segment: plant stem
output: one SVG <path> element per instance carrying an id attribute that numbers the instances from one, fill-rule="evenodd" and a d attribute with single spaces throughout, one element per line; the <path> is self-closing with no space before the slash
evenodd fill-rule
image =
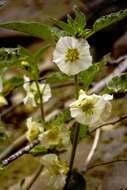
<path id="1" fill-rule="evenodd" d="M 79 129 L 79 124 L 77 123 L 75 123 L 74 137 L 72 147 L 71 157 L 69 166 L 69 170 L 68 175 L 66 181 L 66 183 L 64 187 L 64 190 L 67 190 L 71 176 L 73 168 L 73 167 L 75 156 L 77 146 L 78 142 L 79 132 L 80 127 Z M 78 79 L 78 75 L 75 75 L 75 85 L 76 99 L 78 98 L 79 92 L 79 86 Z"/>
<path id="2" fill-rule="evenodd" d="M 43 103 L 43 99 L 40 89 L 38 82 L 38 80 L 35 80 L 35 82 L 38 92 L 40 100 L 40 107 L 42 120 L 42 121 L 45 126 L 45 119 L 44 114 Z"/>

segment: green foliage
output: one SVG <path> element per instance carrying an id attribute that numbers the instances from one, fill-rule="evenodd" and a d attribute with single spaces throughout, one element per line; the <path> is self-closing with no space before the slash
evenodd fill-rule
<path id="1" fill-rule="evenodd" d="M 50 75 L 46 78 L 46 82 L 52 84 L 58 82 L 64 82 L 69 80 L 70 78 L 70 77 L 64 74 L 60 73 L 55 73 L 51 75 Z"/>
<path id="2" fill-rule="evenodd" d="M 49 26 L 46 25 L 38 22 L 25 22 L 22 21 L 18 22 L 12 22 L 4 23 L 0 23 L 0 27 L 3 28 L 15 30 L 21 32 L 28 33 L 29 35 L 41 38 L 45 40 L 52 40 L 52 34 Z"/>
<path id="3" fill-rule="evenodd" d="M 100 17 L 102 18 L 97 19 L 93 25 L 93 28 L 87 33 L 83 35 L 87 38 L 94 34 L 95 33 L 114 24 L 122 20 L 126 17 L 127 17 L 127 9 L 117 12 L 104 16 Z"/>
<path id="4" fill-rule="evenodd" d="M 59 113 L 56 117 L 46 124 L 47 128 L 49 128 L 53 126 L 60 126 L 64 124 L 70 120 L 71 119 L 70 112 L 68 109 L 65 109 L 63 112 Z"/>
<path id="5" fill-rule="evenodd" d="M 31 148 L 30 153 L 34 156 L 36 156 L 42 154 L 42 155 L 46 153 L 47 152 L 47 148 L 46 150 L 41 144 L 36 145 L 32 150 Z"/>
<path id="6" fill-rule="evenodd" d="M 26 59 L 26 55 L 25 57 L 21 52 L 21 48 L 0 48 L 0 73 L 1 73 L 8 68 L 13 65 L 18 65 L 16 64 L 20 63 L 18 62 L 23 60 Z"/>
<path id="7" fill-rule="evenodd" d="M 58 21 L 57 20 L 56 25 L 66 32 L 65 34 L 74 36 L 78 37 L 82 37 L 83 32 L 84 34 L 84 30 L 86 23 L 86 19 L 84 13 L 82 12 L 76 7 L 74 10 L 75 18 L 73 19 L 69 14 L 67 17 L 67 23 L 62 21 Z"/>
<path id="8" fill-rule="evenodd" d="M 21 77 L 15 76 L 11 78 L 12 79 L 6 80 L 4 82 L 4 88 L 3 93 L 6 94 L 7 94 L 15 88 L 22 86 L 24 82 L 24 79 Z"/>
<path id="9" fill-rule="evenodd" d="M 86 90 L 88 90 L 89 87 L 92 83 L 96 77 L 99 72 L 100 72 L 103 67 L 105 63 L 105 62 L 103 59 L 99 62 L 94 64 L 86 70 L 81 72 L 79 75 L 79 82 L 83 84 L 83 88 Z"/>
<path id="10" fill-rule="evenodd" d="M 80 124 L 79 138 L 81 139 L 85 138 L 88 134 L 89 130 L 88 131 L 88 127 L 89 126 Z"/>
<path id="11" fill-rule="evenodd" d="M 104 91 L 104 92 L 111 93 L 126 93 L 127 91 L 127 74 L 125 74 L 127 73 L 123 74 L 120 76 L 114 77 L 107 87 Z"/>
<path id="12" fill-rule="evenodd" d="M 7 139 L 7 135 L 4 128 L 0 127 L 0 143 L 1 143 Z"/>

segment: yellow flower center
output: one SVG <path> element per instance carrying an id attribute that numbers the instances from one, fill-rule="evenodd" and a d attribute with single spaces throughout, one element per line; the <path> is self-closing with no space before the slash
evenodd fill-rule
<path id="1" fill-rule="evenodd" d="M 81 105 L 81 110 L 85 113 L 90 115 L 93 114 L 94 109 L 94 105 L 93 102 L 88 101 L 86 102 Z"/>
<path id="2" fill-rule="evenodd" d="M 51 130 L 50 132 L 49 130 L 48 137 L 50 140 L 56 140 L 58 137 L 58 132 L 54 130 L 54 131 Z"/>
<path id="3" fill-rule="evenodd" d="M 66 55 L 65 56 L 65 61 L 68 62 L 68 61 L 72 63 L 79 59 L 79 53 L 78 49 L 74 48 L 69 48 L 67 51 Z"/>

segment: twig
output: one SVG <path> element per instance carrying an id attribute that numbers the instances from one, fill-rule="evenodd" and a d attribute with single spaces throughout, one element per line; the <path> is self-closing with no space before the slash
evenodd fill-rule
<path id="1" fill-rule="evenodd" d="M 6 166 L 13 161 L 22 155 L 29 152 L 32 148 L 38 144 L 39 144 L 39 140 L 37 140 L 39 139 L 35 140 L 31 143 L 27 145 L 15 153 L 9 157 L 1 161 L 1 164 L 4 166 Z"/>
<path id="2" fill-rule="evenodd" d="M 107 86 L 107 85 L 112 79 L 114 77 L 121 75 L 121 73 L 125 71 L 127 68 L 127 59 L 124 60 L 124 61 L 120 63 L 116 69 L 109 75 L 96 84 L 89 92 L 90 94 L 94 93 L 98 93 L 99 92 L 106 86 Z"/>
<path id="3" fill-rule="evenodd" d="M 29 190 L 35 182 L 36 180 L 39 176 L 43 168 L 43 165 L 39 166 L 39 167 L 35 173 L 33 175 L 30 180 L 27 184 L 22 190 Z"/>
<path id="4" fill-rule="evenodd" d="M 119 162 L 127 162 L 127 159 L 124 160 L 120 159 L 118 160 L 113 160 L 111 161 L 98 164 L 88 167 L 87 170 L 88 171 L 96 167 L 104 165 L 107 165 Z"/>
<path id="5" fill-rule="evenodd" d="M 90 135 L 91 134 L 97 130 L 98 129 L 103 127 L 107 125 L 113 125 L 127 118 L 127 115 L 123 116 L 118 119 L 114 121 L 108 122 L 101 125 L 90 131 Z"/>
<path id="6" fill-rule="evenodd" d="M 91 149 L 89 153 L 85 162 L 85 164 L 83 168 L 84 169 L 79 170 L 82 171 L 86 171 L 89 164 L 95 152 L 99 141 L 100 133 L 100 129 L 97 129 L 93 144 Z"/>
<path id="7" fill-rule="evenodd" d="M 20 148 L 23 144 L 27 142 L 26 135 L 23 135 L 17 139 L 6 149 L 5 150 L 4 152 L 0 154 L 0 161 L 11 155 L 13 152 L 17 150 L 17 148 Z"/>

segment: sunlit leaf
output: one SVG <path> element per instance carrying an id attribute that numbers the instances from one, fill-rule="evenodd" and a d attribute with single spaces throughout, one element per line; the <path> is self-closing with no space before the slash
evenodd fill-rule
<path id="1" fill-rule="evenodd" d="M 46 153 L 48 151 L 42 146 L 44 145 L 39 144 L 37 145 L 32 149 L 30 151 L 31 154 L 35 156 Z"/>
<path id="2" fill-rule="evenodd" d="M 117 12 L 104 16 L 100 17 L 102 18 L 97 19 L 93 25 L 93 26 L 92 30 L 87 33 L 86 38 L 90 37 L 90 36 L 99 31 L 112 25 L 122 20 L 126 17 L 127 17 L 127 9 L 123 10 L 122 10 L 118 12 Z"/>
<path id="3" fill-rule="evenodd" d="M 37 22 L 25 22 L 22 21 L 18 22 L 14 22 L 0 23 L 0 28 L 4 28 L 14 30 L 21 32 L 23 32 L 29 34 L 29 35 L 41 38 L 45 40 L 50 40 L 52 39 L 52 35 L 51 32 L 50 27 L 44 24 Z"/>
<path id="4" fill-rule="evenodd" d="M 114 77 L 107 87 L 104 91 L 108 92 L 109 93 L 126 93 L 127 91 L 127 74 L 126 73 L 124 74 L 120 75 L 122 76 Z"/>

